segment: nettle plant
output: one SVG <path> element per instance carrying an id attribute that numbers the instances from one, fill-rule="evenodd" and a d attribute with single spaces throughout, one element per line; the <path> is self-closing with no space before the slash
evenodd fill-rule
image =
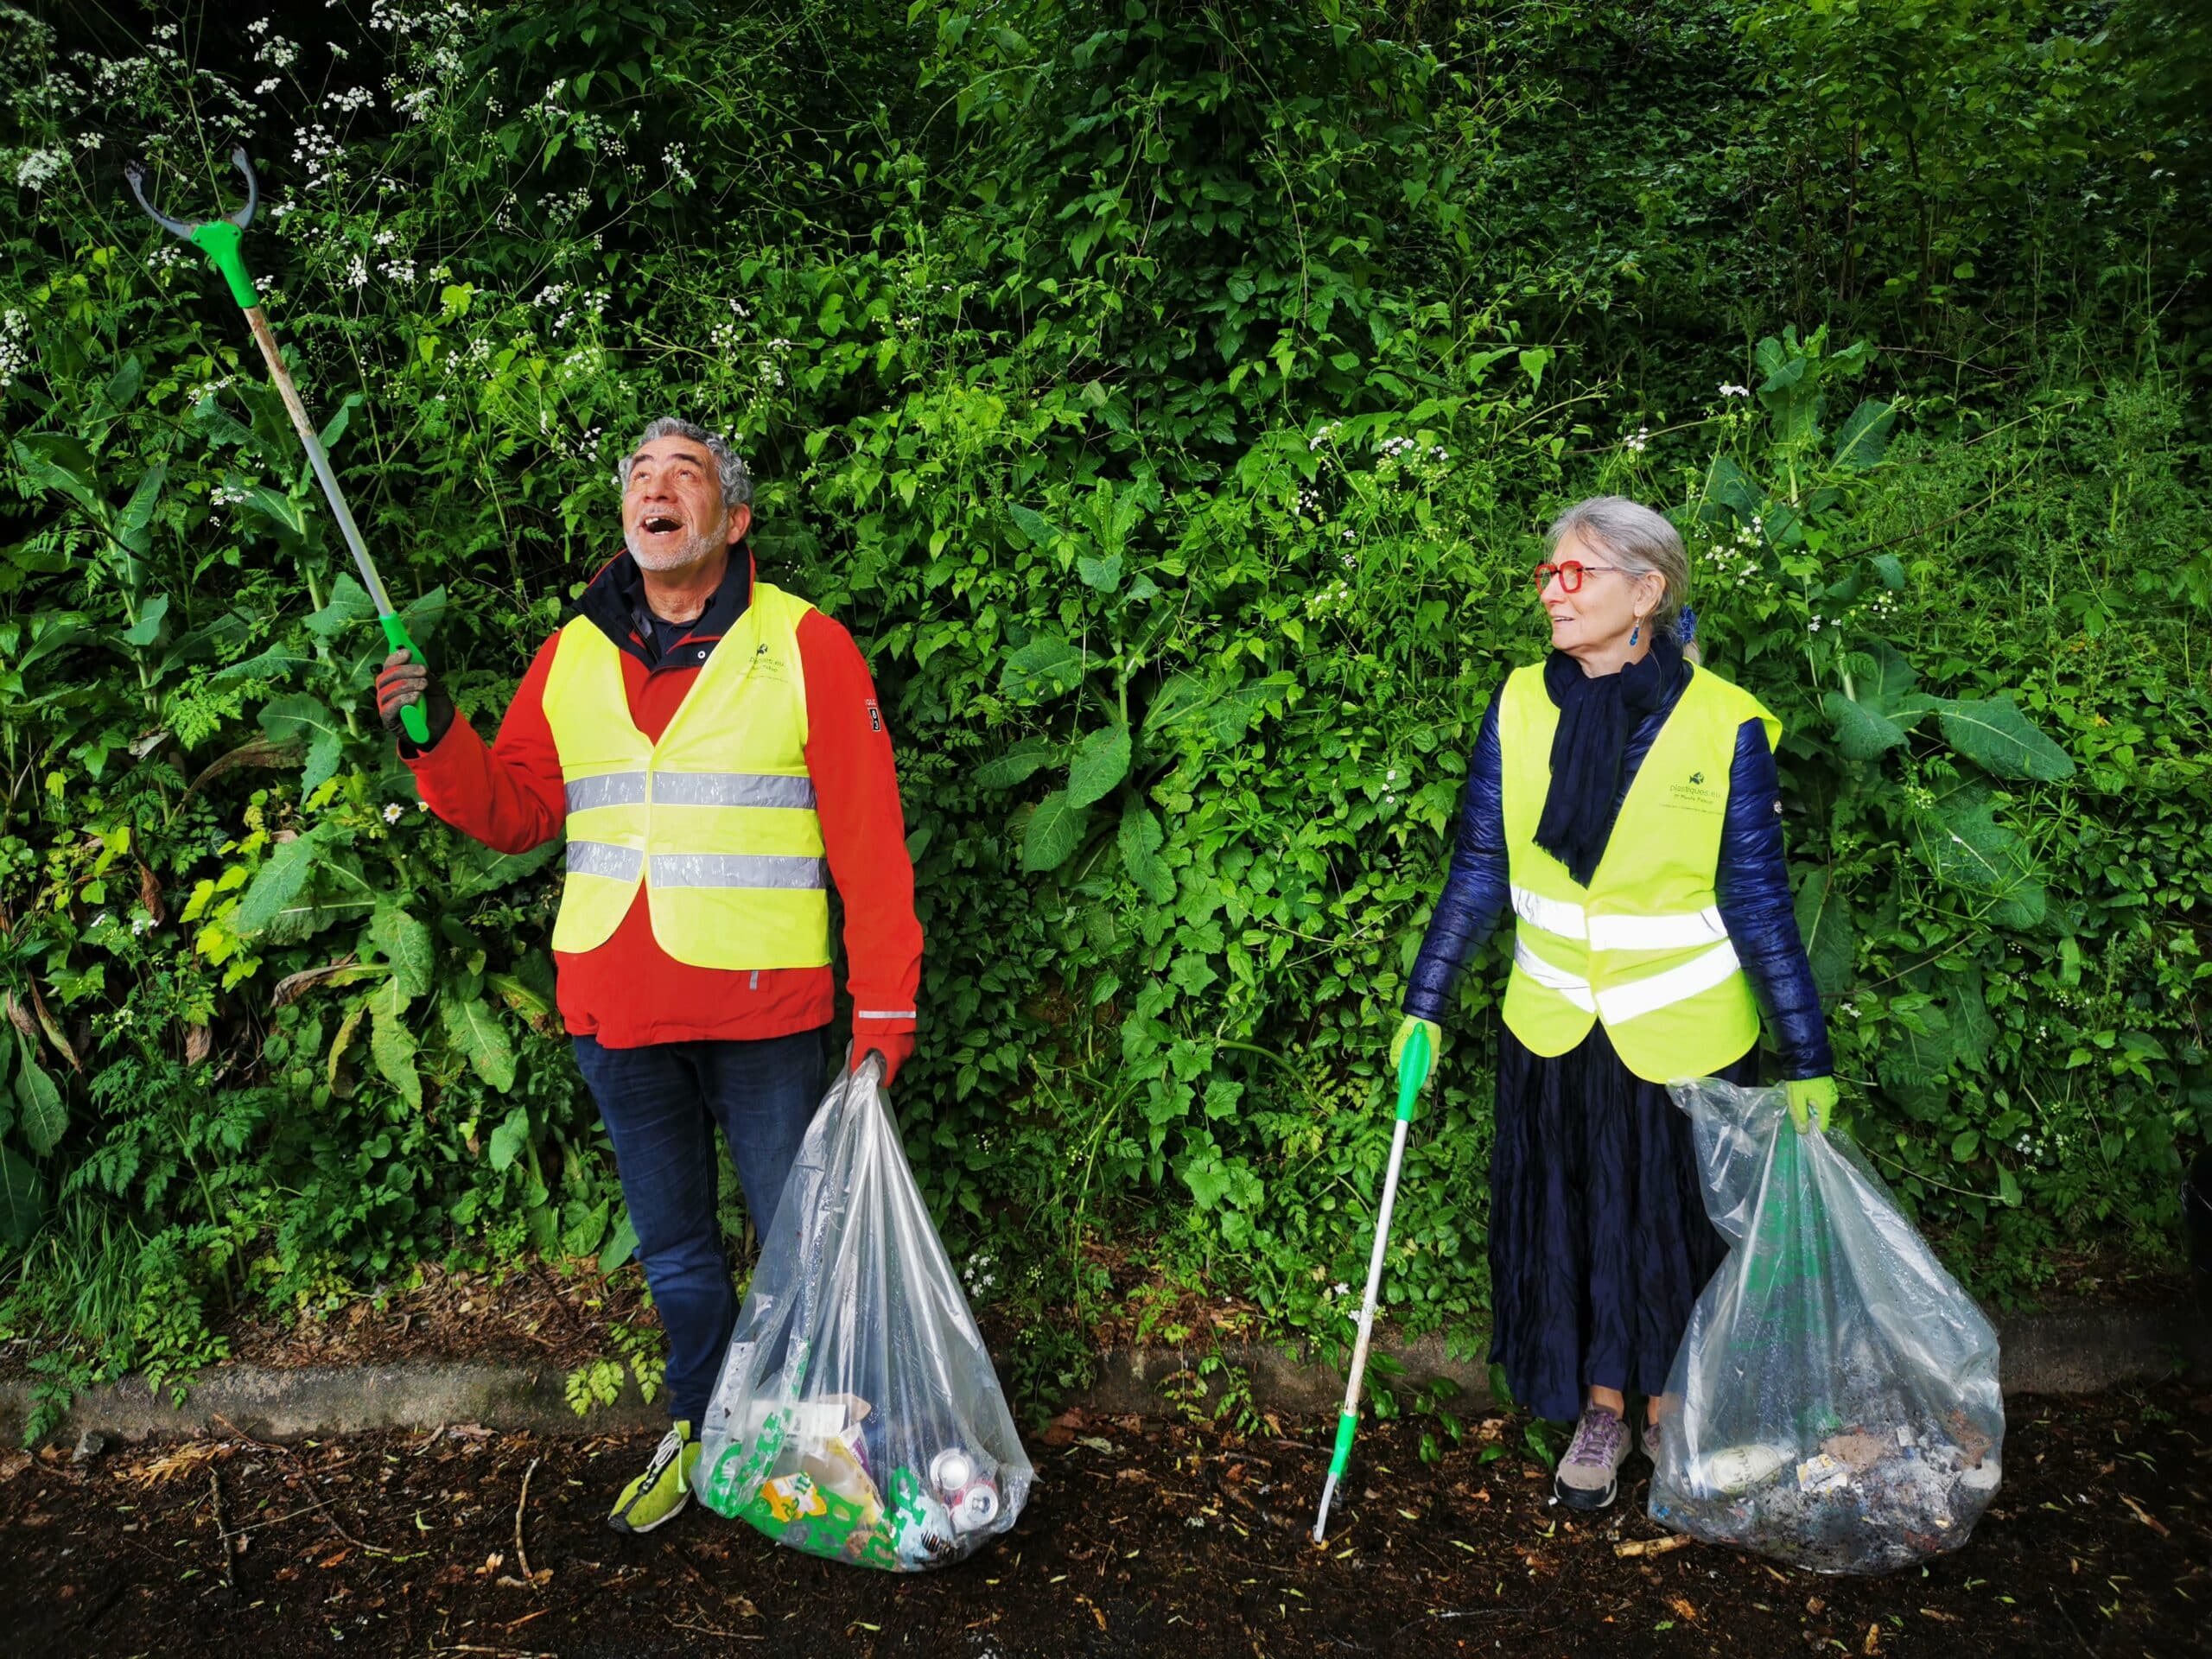
<path id="1" fill-rule="evenodd" d="M 1683 521 L 1698 550 L 1716 656 L 1767 696 L 1789 729 L 1780 757 L 1786 785 L 1808 809 L 1816 834 L 1801 839 L 1796 858 L 1797 918 L 1842 1055 L 1859 1068 L 1855 1081 L 1910 1119 L 1945 1130 L 1935 1137 L 1897 1130 L 1876 1154 L 1940 1186 L 2029 1125 L 2029 1113 L 2000 1088 L 1982 1102 L 1961 1090 L 1991 1059 L 2000 1034 L 1991 1004 L 2015 994 L 1986 971 L 1992 938 L 2044 930 L 2052 909 L 2036 848 L 2046 786 L 2072 779 L 2075 762 L 2006 695 L 1953 698 L 1922 689 L 1915 666 L 1889 638 L 1909 576 L 1896 551 L 1847 546 L 1858 494 L 1885 461 L 1897 406 L 1863 397 L 1832 431 L 1825 420 L 1830 393 L 1865 373 L 1874 354 L 1864 341 L 1829 353 L 1824 327 L 1801 340 L 1793 329 L 1758 342 L 1755 397 L 1765 416 L 1731 419 Z M 2023 1192 L 2014 1169 L 1991 1158 L 1963 1195 L 2017 1206 Z"/>

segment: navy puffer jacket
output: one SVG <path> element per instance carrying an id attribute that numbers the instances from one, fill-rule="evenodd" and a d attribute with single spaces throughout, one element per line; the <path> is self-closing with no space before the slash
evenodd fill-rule
<path id="1" fill-rule="evenodd" d="M 1834 1065 L 1818 995 L 1794 915 L 1784 859 L 1777 769 L 1762 723 L 1746 721 L 1738 733 L 1716 882 L 1717 904 L 1734 947 L 1765 1014 L 1768 1034 L 1779 1050 L 1783 1077 L 1793 1079 L 1832 1075 Z M 1417 958 L 1403 1006 L 1406 1014 L 1443 1024 L 1458 976 L 1510 908 L 1509 860 L 1503 825 L 1498 711 L 1502 686 L 1485 712 L 1470 764 L 1459 834 L 1445 886 Z M 1621 797 L 1612 805 L 1615 820 L 1628 787 L 1673 708 L 1668 706 L 1644 717 L 1631 735 L 1624 756 Z"/>

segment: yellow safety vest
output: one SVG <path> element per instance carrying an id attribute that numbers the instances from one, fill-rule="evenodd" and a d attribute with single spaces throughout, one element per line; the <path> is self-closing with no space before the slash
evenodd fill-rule
<path id="1" fill-rule="evenodd" d="M 1502 1013 L 1508 1027 L 1535 1054 L 1552 1057 L 1573 1050 L 1600 1020 L 1620 1060 L 1637 1077 L 1657 1083 L 1715 1073 L 1750 1051 L 1760 1033 L 1758 1008 L 1717 906 L 1715 882 L 1737 733 L 1745 720 L 1760 719 L 1773 745 L 1781 725 L 1751 695 L 1701 669 L 1693 675 L 1636 774 L 1589 887 L 1578 885 L 1563 863 L 1534 841 L 1550 782 L 1550 754 L 1560 712 L 1544 688 L 1541 667 L 1531 665 L 1510 676 L 1499 709 L 1503 810 L 1516 928 L 1514 959 Z"/>
<path id="2" fill-rule="evenodd" d="M 630 716 L 619 648 L 588 618 L 564 626 L 549 671 L 543 702 L 563 772 L 567 817 L 566 879 L 552 942 L 556 951 L 594 950 L 613 934 L 644 885 L 655 940 L 677 962 L 724 969 L 822 967 L 830 961 L 824 843 L 804 751 L 809 727 L 797 626 L 811 606 L 766 583 L 756 583 L 743 618 L 715 645 L 658 743 L 649 741 Z"/>

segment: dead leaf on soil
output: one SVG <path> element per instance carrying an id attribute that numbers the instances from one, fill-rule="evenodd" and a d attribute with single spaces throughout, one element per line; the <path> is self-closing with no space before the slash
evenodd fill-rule
<path id="1" fill-rule="evenodd" d="M 10 1481 L 31 1468 L 34 1460 L 29 1453 L 18 1452 L 0 1456 L 0 1482 Z"/>
<path id="2" fill-rule="evenodd" d="M 149 1487 L 164 1482 L 177 1475 L 189 1472 L 226 1454 L 226 1448 L 218 1440 L 189 1441 L 130 1471 L 125 1477 L 142 1487 Z"/>

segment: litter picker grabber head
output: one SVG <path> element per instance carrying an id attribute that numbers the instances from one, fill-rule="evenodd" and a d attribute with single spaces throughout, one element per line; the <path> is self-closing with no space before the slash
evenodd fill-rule
<path id="1" fill-rule="evenodd" d="M 247 195 L 243 207 L 230 214 L 190 223 L 174 219 L 156 208 L 144 189 L 147 169 L 142 160 L 134 159 L 124 167 L 126 180 L 142 208 L 168 232 L 199 247 L 224 278 L 245 315 L 316 477 L 378 615 L 380 626 L 392 650 L 406 652 L 418 664 L 423 658 L 395 611 L 344 498 L 319 436 L 285 366 L 241 251 L 242 237 L 257 207 L 257 181 L 244 147 L 238 147 L 230 157 L 245 179 Z M 403 729 L 417 746 L 428 743 L 427 715 L 418 702 L 402 709 Z"/>
<path id="2" fill-rule="evenodd" d="M 251 222 L 257 203 L 257 181 L 245 149 L 242 146 L 232 151 L 231 159 L 245 180 L 247 196 L 245 207 L 232 213 L 188 224 L 161 213 L 147 195 L 144 186 L 147 169 L 143 161 L 134 159 L 125 166 L 125 176 L 142 208 L 169 232 L 200 247 L 228 284 L 235 300 L 244 309 L 256 306 L 257 296 L 240 253 L 241 233 Z"/>

